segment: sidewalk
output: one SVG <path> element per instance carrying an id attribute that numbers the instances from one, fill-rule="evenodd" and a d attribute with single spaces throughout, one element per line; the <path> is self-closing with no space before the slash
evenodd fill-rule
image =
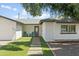
<path id="1" fill-rule="evenodd" d="M 38 37 L 33 37 L 31 46 L 28 52 L 28 55 L 31 56 L 42 56 L 43 54 L 41 46 L 40 38 Z"/>

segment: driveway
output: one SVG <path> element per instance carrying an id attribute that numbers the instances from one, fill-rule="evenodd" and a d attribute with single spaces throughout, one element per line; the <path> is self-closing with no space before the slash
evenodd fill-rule
<path id="1" fill-rule="evenodd" d="M 48 43 L 48 44 L 50 47 L 55 56 L 79 56 L 79 43 L 78 42 L 76 43 Z"/>
<path id="2" fill-rule="evenodd" d="M 5 45 L 13 41 L 0 41 L 0 46 Z"/>

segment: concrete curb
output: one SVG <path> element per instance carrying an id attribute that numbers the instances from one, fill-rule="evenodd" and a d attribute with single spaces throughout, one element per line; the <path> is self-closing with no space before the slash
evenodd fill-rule
<path id="1" fill-rule="evenodd" d="M 52 51 L 52 49 L 50 45 L 46 42 L 53 55 L 55 56 L 57 55 L 53 52 L 55 51 Z"/>

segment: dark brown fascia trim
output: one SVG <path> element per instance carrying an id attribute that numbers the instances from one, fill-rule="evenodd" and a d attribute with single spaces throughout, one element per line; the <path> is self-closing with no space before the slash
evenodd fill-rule
<path id="1" fill-rule="evenodd" d="M 79 22 L 55 22 L 58 23 L 79 23 Z"/>
<path id="2" fill-rule="evenodd" d="M 42 24 L 44 22 L 51 22 L 62 23 L 69 23 L 70 24 L 75 23 L 79 23 L 79 22 L 58 22 L 57 20 L 55 21 L 44 21 L 39 23 Z"/>
<path id="3" fill-rule="evenodd" d="M 56 22 L 58 20 L 47 20 L 49 21 L 42 20 L 44 21 L 40 20 L 40 24 L 42 24 L 44 22 Z"/>
<path id="4" fill-rule="evenodd" d="M 79 21 L 73 21 L 67 22 L 69 21 L 64 21 L 60 20 L 59 22 L 59 20 L 55 22 L 60 23 L 79 23 Z"/>
<path id="5" fill-rule="evenodd" d="M 79 23 L 79 21 L 73 21 L 67 22 L 60 20 L 55 20 L 57 19 L 49 20 L 51 19 L 47 20 L 40 20 L 40 24 L 42 24 L 44 22 L 51 22 L 62 23 Z"/>

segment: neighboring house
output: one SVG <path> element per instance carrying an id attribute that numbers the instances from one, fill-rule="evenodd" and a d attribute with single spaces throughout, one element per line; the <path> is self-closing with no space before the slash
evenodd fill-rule
<path id="1" fill-rule="evenodd" d="M 0 40 L 15 40 L 23 36 L 42 36 L 45 40 L 45 41 L 49 42 L 54 41 L 70 41 L 74 40 L 72 41 L 79 40 L 79 22 L 77 20 L 69 19 L 63 19 L 59 20 L 53 19 L 47 19 L 41 20 L 37 23 L 32 23 L 28 22 L 30 23 L 24 22 L 22 22 L 17 20 L 13 20 L 3 16 L 0 16 Z"/>

